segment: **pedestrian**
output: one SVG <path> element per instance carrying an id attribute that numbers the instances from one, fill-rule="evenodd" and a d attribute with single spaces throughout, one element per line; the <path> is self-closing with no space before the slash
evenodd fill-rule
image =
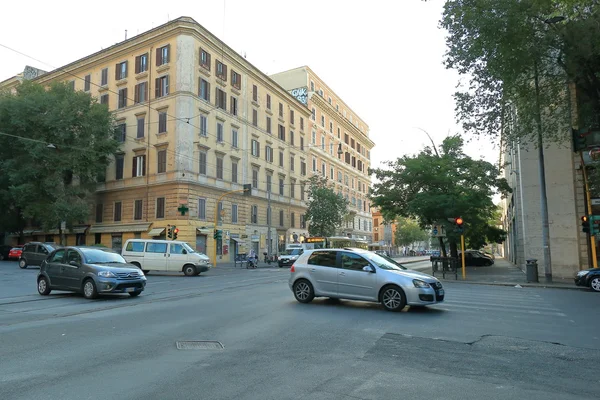
<path id="1" fill-rule="evenodd" d="M 248 257 L 248 262 L 250 262 L 253 268 L 256 268 L 257 266 L 257 259 L 258 257 L 256 253 L 253 248 L 251 248 L 248 254 L 247 259 Z"/>

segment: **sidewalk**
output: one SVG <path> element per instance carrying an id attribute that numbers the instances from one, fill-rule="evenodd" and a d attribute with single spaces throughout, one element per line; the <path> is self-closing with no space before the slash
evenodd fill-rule
<path id="1" fill-rule="evenodd" d="M 497 257 L 493 266 L 485 267 L 466 267 L 466 280 L 462 280 L 462 269 L 458 269 L 458 279 L 454 280 L 454 275 L 449 275 L 447 272 L 444 280 L 441 272 L 436 272 L 435 276 L 442 281 L 477 284 L 507 286 L 536 287 L 569 289 L 584 290 L 588 290 L 588 288 L 575 286 L 573 279 L 564 279 L 554 278 L 552 283 L 546 283 L 543 276 L 538 277 L 539 283 L 527 283 L 526 274 L 520 269 L 505 259 Z M 431 273 L 431 269 L 424 272 Z"/>

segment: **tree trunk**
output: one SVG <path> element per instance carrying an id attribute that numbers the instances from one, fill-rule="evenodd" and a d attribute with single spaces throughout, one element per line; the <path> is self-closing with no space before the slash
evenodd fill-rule
<path id="1" fill-rule="evenodd" d="M 458 247 L 456 242 L 455 241 L 451 241 L 450 243 L 450 247 L 451 257 L 457 258 L 458 256 Z"/>
<path id="2" fill-rule="evenodd" d="M 62 227 L 62 223 L 59 223 L 58 230 L 59 228 L 59 234 L 60 240 L 59 238 L 60 243 L 58 243 L 62 246 L 66 245 L 65 244 L 64 241 L 64 233 Z"/>
<path id="3" fill-rule="evenodd" d="M 441 256 L 443 257 L 447 257 L 447 255 L 445 245 L 443 239 L 443 237 L 438 237 L 440 246 Z"/>

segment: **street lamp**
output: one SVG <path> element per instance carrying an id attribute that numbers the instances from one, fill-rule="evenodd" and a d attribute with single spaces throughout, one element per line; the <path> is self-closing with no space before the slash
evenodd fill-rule
<path id="1" fill-rule="evenodd" d="M 342 145 L 343 144 L 339 143 L 337 153 L 338 155 L 342 155 L 343 153 Z"/>

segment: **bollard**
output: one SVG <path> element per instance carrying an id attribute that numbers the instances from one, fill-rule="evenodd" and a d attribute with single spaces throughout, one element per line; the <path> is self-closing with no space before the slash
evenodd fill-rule
<path id="1" fill-rule="evenodd" d="M 526 261 L 526 279 L 528 283 L 533 282 L 537 283 L 538 282 L 538 268 L 537 259 L 529 259 L 527 260 Z"/>

